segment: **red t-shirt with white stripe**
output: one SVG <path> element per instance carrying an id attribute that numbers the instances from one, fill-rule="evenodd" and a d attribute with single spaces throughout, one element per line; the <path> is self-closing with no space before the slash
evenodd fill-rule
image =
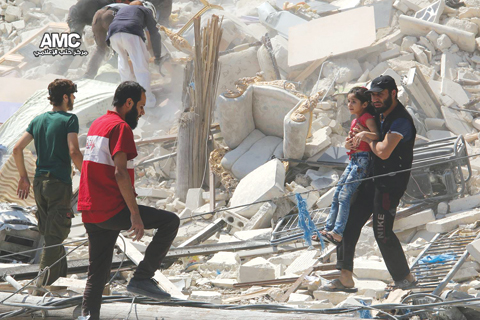
<path id="1" fill-rule="evenodd" d="M 115 176 L 115 168 L 113 158 L 117 152 L 125 152 L 127 155 L 127 169 L 132 182 L 132 187 L 134 184 L 134 172 L 133 159 L 137 156 L 137 152 L 131 127 L 122 119 L 118 113 L 109 110 L 107 114 L 95 120 L 92 124 L 88 133 L 80 181 L 80 185 L 78 203 L 78 210 L 82 212 L 82 221 L 85 223 L 99 223 L 108 220 L 127 206 L 118 186 Z"/>

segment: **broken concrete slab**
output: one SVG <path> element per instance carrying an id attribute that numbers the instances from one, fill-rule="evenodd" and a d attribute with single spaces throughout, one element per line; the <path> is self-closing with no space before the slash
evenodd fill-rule
<path id="1" fill-rule="evenodd" d="M 291 263 L 285 271 L 285 275 L 292 276 L 296 275 L 300 275 L 306 270 L 312 266 L 318 261 L 318 257 L 321 253 L 317 250 L 305 250 L 302 254 Z"/>
<path id="2" fill-rule="evenodd" d="M 399 19 L 399 23 L 402 33 L 406 35 L 419 36 L 426 36 L 429 32 L 433 30 L 439 34 L 445 34 L 455 43 L 463 50 L 469 52 L 473 52 L 476 46 L 475 39 L 475 34 L 470 32 L 451 27 L 429 22 L 404 15 L 400 15 Z"/>
<path id="3" fill-rule="evenodd" d="M 289 56 L 288 61 L 289 65 L 293 66 L 322 59 L 343 53 L 350 52 L 368 47 L 376 40 L 374 7 L 361 7 L 310 21 L 304 24 L 292 27 L 289 31 L 289 48 L 288 52 Z M 355 19 L 361 15 L 363 23 L 359 25 L 355 23 Z M 332 32 L 318 32 L 318 30 L 329 30 Z M 352 27 L 355 27 L 356 33 L 351 33 Z M 332 45 L 325 46 L 325 42 Z M 362 37 L 358 37 L 357 34 L 362 34 Z M 336 41 L 341 38 L 343 41 Z"/>
<path id="4" fill-rule="evenodd" d="M 212 291 L 192 291 L 191 295 L 190 295 L 189 299 L 193 301 L 198 301 L 216 304 L 221 304 L 222 302 L 222 294 L 218 292 Z"/>
<path id="5" fill-rule="evenodd" d="M 360 258 L 354 259 L 354 266 L 355 274 L 358 278 L 363 279 L 370 279 L 384 281 L 388 281 L 392 279 L 386 267 L 384 262 L 377 261 L 367 260 Z"/>
<path id="6" fill-rule="evenodd" d="M 22 11 L 21 8 L 13 5 L 8 5 L 6 9 L 4 14 L 5 16 L 5 21 L 8 22 L 13 22 L 21 19 L 22 15 Z"/>
<path id="7" fill-rule="evenodd" d="M 428 223 L 426 226 L 426 230 L 430 232 L 441 233 L 448 232 L 453 230 L 462 224 L 467 224 L 472 223 L 480 219 L 480 210 L 474 208 L 474 210 L 457 213 L 453 213 L 448 215 L 444 218 L 433 222 Z"/>
<path id="8" fill-rule="evenodd" d="M 328 127 L 318 130 L 313 133 L 312 137 L 308 138 L 306 143 L 304 156 L 309 158 L 321 151 L 327 148 L 331 145 L 331 140 L 329 135 L 330 135 L 332 131 L 330 127 Z"/>
<path id="9" fill-rule="evenodd" d="M 267 202 L 262 204 L 258 211 L 254 214 L 246 224 L 243 230 L 249 230 L 256 229 L 267 228 L 271 226 L 271 220 L 275 211 L 277 207 L 273 202 Z"/>
<path id="10" fill-rule="evenodd" d="M 476 194 L 478 195 L 469 196 L 462 198 L 453 200 L 449 202 L 449 207 L 451 212 L 457 212 L 471 209 L 476 208 L 480 206 L 480 194 Z"/>
<path id="11" fill-rule="evenodd" d="M 440 103 L 427 82 L 423 74 L 418 67 L 410 69 L 408 73 L 406 82 L 404 86 L 414 103 L 417 108 L 422 108 L 425 113 L 428 117 L 435 118 L 441 118 Z"/>
<path id="12" fill-rule="evenodd" d="M 465 247 L 467 250 L 473 258 L 478 262 L 480 262 L 480 239 L 478 240 L 473 241 Z"/>
<path id="13" fill-rule="evenodd" d="M 187 191 L 186 201 L 185 202 L 186 207 L 190 209 L 190 210 L 194 210 L 204 205 L 205 203 L 204 199 L 203 198 L 203 193 L 205 191 L 201 188 L 192 188 Z"/>
<path id="14" fill-rule="evenodd" d="M 381 299 L 385 295 L 386 291 L 386 286 L 385 282 L 376 280 L 372 280 L 354 279 L 355 283 L 355 287 L 359 288 L 357 294 L 377 299 Z"/>
<path id="15" fill-rule="evenodd" d="M 313 300 L 312 296 L 305 294 L 295 293 L 291 293 L 287 302 L 289 304 L 299 305 L 301 306 L 305 305 L 304 302 L 309 301 L 313 301 Z"/>
<path id="16" fill-rule="evenodd" d="M 427 56 L 424 51 L 418 45 L 414 44 L 415 45 L 412 45 L 411 49 L 413 52 L 416 60 L 421 63 L 425 65 L 427 65 L 429 64 L 429 60 Z"/>
<path id="17" fill-rule="evenodd" d="M 419 226 L 421 226 L 427 223 L 435 220 L 435 214 L 432 209 L 428 209 L 403 218 L 397 219 L 394 222 L 393 231 L 400 231 L 410 229 Z"/>
<path id="18" fill-rule="evenodd" d="M 468 123 L 464 120 L 459 111 L 454 110 L 444 106 L 442 106 L 441 111 L 446 122 L 446 127 L 452 132 L 457 135 L 465 135 L 473 132 L 473 127 Z"/>
<path id="19" fill-rule="evenodd" d="M 343 301 L 350 296 L 355 294 L 343 292 L 332 292 L 320 290 L 313 291 L 313 295 L 316 300 L 327 300 L 333 304 L 335 305 Z"/>
<path id="20" fill-rule="evenodd" d="M 445 130 L 430 130 L 426 132 L 426 137 L 431 140 L 435 140 L 442 139 L 455 136 L 451 131 Z"/>
<path id="21" fill-rule="evenodd" d="M 457 76 L 457 69 L 456 71 L 457 62 L 455 56 L 449 52 L 445 52 L 442 54 L 441 61 L 441 76 L 442 78 L 446 78 L 450 80 L 456 80 Z"/>
<path id="22" fill-rule="evenodd" d="M 238 185 L 230 201 L 230 207 L 234 207 L 244 205 L 248 206 L 242 208 L 232 209 L 231 211 L 239 214 L 247 218 L 251 218 L 258 210 L 262 204 L 250 205 L 249 203 L 266 200 L 270 200 L 276 197 L 282 196 L 284 193 L 285 169 L 282 162 L 276 159 L 274 159 L 256 169 L 243 178 Z"/>
<path id="23" fill-rule="evenodd" d="M 478 33 L 478 25 L 468 20 L 464 19 L 458 19 L 454 17 L 450 17 L 444 24 L 444 25 L 462 30 L 473 33 L 473 34 L 477 35 Z"/>
<path id="24" fill-rule="evenodd" d="M 222 271 L 224 270 L 226 271 L 237 270 L 241 263 L 238 253 L 234 252 L 218 252 L 209 260 L 203 265 L 209 269 L 214 271 L 218 270 Z"/>

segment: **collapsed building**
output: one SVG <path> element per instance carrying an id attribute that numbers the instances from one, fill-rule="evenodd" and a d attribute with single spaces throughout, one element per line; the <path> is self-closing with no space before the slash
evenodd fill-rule
<path id="1" fill-rule="evenodd" d="M 398 316 L 417 305 L 459 300 L 456 304 L 425 307 L 410 318 L 477 319 L 475 307 L 461 301 L 478 297 L 480 261 L 478 231 L 480 196 L 479 163 L 480 93 L 479 49 L 480 1 L 459 1 L 398 0 L 368 1 L 349 0 L 297 2 L 242 0 L 235 2 L 174 1 L 169 27 L 161 27 L 163 46 L 171 57 L 160 69 L 151 67 L 153 90 L 160 104 L 141 118 L 135 134 L 139 156 L 135 159 L 135 185 L 139 203 L 178 213 L 182 224 L 162 272 L 155 275 L 161 286 L 177 298 L 215 306 L 282 305 L 285 312 L 304 312 L 302 319 L 310 318 L 309 313 L 334 313 L 340 309 L 362 319 L 394 310 Z M 368 86 L 370 81 L 381 74 L 393 76 L 399 89 L 399 99 L 413 117 L 417 135 L 410 183 L 397 214 L 394 228 L 420 286 L 410 291 L 388 291 L 387 284 L 392 280 L 383 262 L 370 225 L 365 226 L 357 246 L 354 271 L 357 293 L 329 292 L 318 290 L 326 281 L 337 278 L 335 246 L 328 244 L 310 244 L 304 235 L 312 231 L 300 228 L 296 194 L 303 196 L 312 222 L 319 228 L 324 224 L 337 181 L 348 160 L 344 146 L 351 118 L 346 106 L 346 95 L 353 86 Z M 33 117 L 49 109 L 46 87 L 56 77 L 68 77 L 79 84 L 74 111 L 80 121 L 79 147 L 84 148 L 89 125 L 109 108 L 120 78 L 111 52 L 93 80 L 83 78 L 88 57 L 76 56 L 68 70 L 56 70 L 57 56 L 34 56 L 44 32 L 67 32 L 66 17 L 75 0 L 1 1 L 0 24 L 0 106 L 10 111 L 0 128 L 2 163 L 0 170 L 1 248 L 2 300 L 28 283 L 38 273 L 38 256 L 43 242 L 36 228 L 34 199 L 20 200 L 15 194 L 18 177 L 11 150 Z M 180 169 L 181 135 L 187 114 L 195 110 L 191 97 L 196 85 L 188 66 L 195 57 L 194 19 L 200 17 L 204 27 L 213 15 L 223 17 L 218 61 L 220 68 L 211 119 L 208 123 L 208 157 L 200 167 L 201 184 L 185 188 L 185 171 Z M 83 242 L 86 235 L 78 212 L 69 237 L 69 275 L 46 289 L 64 298 L 83 294 L 88 251 Z M 148 235 L 139 243 L 132 243 L 125 237 L 120 238 L 113 265 L 114 279 L 105 290 L 104 295 L 126 295 L 125 284 L 153 234 Z M 91 28 L 85 27 L 81 48 L 90 52 L 94 44 Z M 26 157 L 29 176 L 34 175 L 35 155 L 33 145 Z M 105 312 L 130 309 L 117 303 Z M 254 311 L 244 311 L 243 317 L 256 316 Z M 7 313 L 14 307 L 4 304 L 1 310 Z M 79 176 L 74 175 L 74 188 L 78 189 Z M 30 296 L 32 306 L 40 301 Z M 382 308 L 380 303 L 396 305 Z"/>

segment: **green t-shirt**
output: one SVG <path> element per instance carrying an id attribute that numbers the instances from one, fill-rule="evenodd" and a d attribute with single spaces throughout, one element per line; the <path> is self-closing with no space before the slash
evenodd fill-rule
<path id="1" fill-rule="evenodd" d="M 69 133 L 79 133 L 79 123 L 76 115 L 61 111 L 50 111 L 38 116 L 32 120 L 26 131 L 32 135 L 34 139 L 35 148 L 37 153 L 36 170 L 35 177 L 49 173 L 54 177 L 68 184 L 72 184 L 71 175 L 71 158 L 69 152 L 67 137 Z"/>

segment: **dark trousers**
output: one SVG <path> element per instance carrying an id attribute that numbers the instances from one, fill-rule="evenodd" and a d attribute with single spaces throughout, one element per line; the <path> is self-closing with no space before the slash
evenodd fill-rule
<path id="1" fill-rule="evenodd" d="M 342 269 L 353 271 L 353 264 L 355 249 L 357 243 L 363 227 L 373 213 L 373 221 L 374 235 L 388 270 L 394 281 L 404 280 L 410 272 L 401 244 L 392 229 L 396 213 L 396 209 L 403 194 L 404 190 L 395 189 L 391 190 L 381 190 L 375 187 L 374 182 L 370 181 L 364 181 L 359 187 L 357 191 L 352 198 L 350 212 L 344 233 L 342 244 L 337 247 L 337 269 Z"/>
<path id="2" fill-rule="evenodd" d="M 120 231 L 130 229 L 131 225 L 130 214 L 128 206 L 115 216 L 104 222 L 95 224 L 85 223 L 89 241 L 89 263 L 87 284 L 84 293 L 82 309 L 84 316 L 90 315 L 90 320 L 99 320 L 102 294 L 105 285 L 109 279 L 114 247 Z M 145 229 L 158 229 L 151 242 L 147 247 L 143 261 L 139 264 L 134 274 L 135 279 L 147 279 L 152 278 L 169 249 L 177 233 L 180 221 L 177 215 L 174 213 L 145 206 L 139 206 L 140 213 Z"/>
<path id="3" fill-rule="evenodd" d="M 35 177 L 33 185 L 35 199 L 37 206 L 36 216 L 38 221 L 38 228 L 41 235 L 44 236 L 44 243 L 45 247 L 54 246 L 43 250 L 40 262 L 40 270 L 52 266 L 55 262 L 59 261 L 46 273 L 41 281 L 40 285 L 49 285 L 56 281 L 59 277 L 66 277 L 67 273 L 67 261 L 65 255 L 65 248 L 62 244 L 69 234 L 71 226 L 71 219 L 73 215 L 71 207 L 72 186 L 61 181 L 51 176 L 46 176 Z"/>

